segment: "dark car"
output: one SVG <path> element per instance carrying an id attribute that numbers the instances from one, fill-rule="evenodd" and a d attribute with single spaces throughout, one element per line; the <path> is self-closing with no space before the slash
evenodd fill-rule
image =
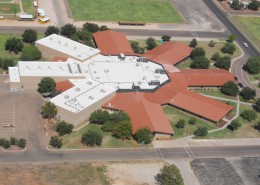
<path id="1" fill-rule="evenodd" d="M 234 77 L 235 81 L 238 81 L 238 78 L 236 76 Z"/>
<path id="2" fill-rule="evenodd" d="M 242 83 L 238 83 L 238 85 L 241 89 L 242 88 L 244 87 Z"/>

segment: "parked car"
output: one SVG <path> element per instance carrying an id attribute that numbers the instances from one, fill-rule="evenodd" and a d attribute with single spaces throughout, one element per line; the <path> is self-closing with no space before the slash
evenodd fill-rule
<path id="1" fill-rule="evenodd" d="M 241 89 L 242 88 L 244 87 L 242 83 L 238 83 L 238 85 Z"/>
<path id="2" fill-rule="evenodd" d="M 248 48 L 248 44 L 247 43 L 243 43 L 243 45 L 247 48 Z"/>

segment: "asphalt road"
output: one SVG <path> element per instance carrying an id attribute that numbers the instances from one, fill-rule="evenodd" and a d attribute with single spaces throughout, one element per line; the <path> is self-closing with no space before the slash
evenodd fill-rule
<path id="1" fill-rule="evenodd" d="M 98 149 L 66 151 L 59 150 L 55 151 L 40 150 L 36 151 L 14 152 L 0 152 L 0 163 L 15 163 L 38 162 L 62 162 L 97 161 L 111 161 L 144 160 L 156 160 L 161 159 L 165 160 L 169 159 L 190 159 L 186 152 L 185 148 L 164 148 L 160 149 L 148 148 L 140 148 L 138 149 Z M 232 147 L 196 147 L 190 148 L 196 158 L 205 158 L 228 157 L 239 157 L 258 156 L 259 158 L 260 152 L 260 146 L 240 146 Z"/>
<path id="2" fill-rule="evenodd" d="M 260 96 L 260 89 L 254 86 L 249 80 L 246 72 L 242 69 L 244 64 L 246 63 L 249 57 L 258 56 L 260 56 L 260 51 L 253 45 L 251 43 L 239 30 L 239 29 L 234 26 L 232 22 L 228 19 L 227 14 L 221 10 L 214 4 L 213 0 L 203 0 L 205 3 L 217 17 L 225 26 L 229 32 L 235 35 L 236 35 L 236 41 L 243 50 L 245 54 L 242 58 L 239 59 L 234 62 L 231 68 L 232 73 L 237 77 L 239 82 L 243 84 L 244 87 L 249 87 L 256 90 L 256 93 L 259 98 Z M 243 44 L 243 43 L 247 43 L 248 44 L 248 48 L 246 48 Z"/>

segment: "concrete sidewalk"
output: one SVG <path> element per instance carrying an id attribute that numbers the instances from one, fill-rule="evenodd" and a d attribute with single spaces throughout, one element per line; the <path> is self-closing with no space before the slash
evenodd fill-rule
<path id="1" fill-rule="evenodd" d="M 175 148 L 182 147 L 186 147 L 187 145 L 190 147 L 203 147 L 222 146 L 243 146 L 247 145 L 249 146 L 260 145 L 260 138 L 244 138 L 220 139 L 191 139 L 183 138 L 181 139 L 165 141 L 153 141 L 154 148 L 172 148 L 177 147 Z"/>

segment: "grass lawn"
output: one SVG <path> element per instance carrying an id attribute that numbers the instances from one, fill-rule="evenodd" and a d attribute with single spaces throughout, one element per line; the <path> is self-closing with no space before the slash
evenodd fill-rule
<path id="1" fill-rule="evenodd" d="M 35 0 L 22 0 L 22 5 L 25 12 L 29 14 L 35 15 L 36 11 L 36 9 L 33 4 L 33 1 Z"/>
<path id="2" fill-rule="evenodd" d="M 230 18 L 235 25 L 246 35 L 247 35 L 252 42 L 260 49 L 260 31 L 259 33 L 260 27 L 260 17 L 253 17 L 235 16 L 231 16 Z"/>
<path id="3" fill-rule="evenodd" d="M 196 92 L 207 95 L 219 97 L 229 99 L 236 99 L 236 97 L 228 96 L 222 93 L 218 90 L 196 90 Z"/>
<path id="4" fill-rule="evenodd" d="M 78 131 L 74 131 L 70 134 L 63 137 L 63 148 L 71 149 L 82 148 L 88 148 L 84 146 L 83 146 L 80 141 L 82 134 L 86 132 L 88 130 L 92 128 L 102 129 L 101 128 L 101 126 L 99 125 L 88 124 Z M 101 147 L 104 148 L 108 148 L 127 147 L 136 147 L 137 145 L 134 141 L 130 140 L 126 140 L 124 141 L 111 136 L 111 133 L 109 133 L 105 132 L 104 134 L 103 132 L 103 141 Z"/>
<path id="5" fill-rule="evenodd" d="M 241 53 L 240 49 L 237 47 L 236 47 L 237 49 L 234 54 L 230 55 L 231 54 L 222 53 L 221 50 L 222 48 L 225 44 L 225 42 L 216 42 L 216 43 L 215 47 L 212 47 L 208 46 L 209 41 L 198 41 L 198 43 L 197 47 L 202 47 L 206 52 L 206 56 L 209 60 L 211 58 L 214 53 L 219 52 L 220 55 L 223 56 L 228 56 L 232 58 L 230 59 L 233 59 L 239 56 Z M 189 61 L 182 62 L 175 67 L 178 67 L 180 69 L 190 68 L 189 67 L 192 61 L 191 60 L 187 60 Z M 214 61 L 211 61 L 211 67 L 209 68 L 215 68 L 213 64 L 214 64 Z M 186 43 L 188 45 L 190 42 L 185 41 L 184 43 Z"/>
<path id="6" fill-rule="evenodd" d="M 20 12 L 20 8 L 19 4 L 14 5 L 16 4 L 6 3 L 0 3 L 0 13 L 1 15 L 8 14 L 15 14 L 15 9 L 17 14 L 18 13 Z"/>
<path id="7" fill-rule="evenodd" d="M 175 23 L 182 23 L 184 22 L 182 18 L 176 11 L 174 7 L 170 4 L 168 0 L 118 0 L 114 1 L 108 0 L 68 0 L 71 9 L 76 20 L 101 21 L 121 21 L 144 22 L 157 22 L 166 23 L 170 22 Z"/>
<path id="8" fill-rule="evenodd" d="M 213 126 L 208 124 L 209 123 L 205 121 L 198 118 L 196 118 L 196 124 L 194 125 L 189 124 L 188 122 L 190 118 L 195 117 L 187 113 L 180 111 L 177 109 L 170 106 L 164 106 L 163 109 L 175 132 L 174 137 L 175 138 L 186 137 L 184 136 L 192 135 L 197 128 L 200 127 L 204 126 L 208 128 L 208 130 L 211 130 L 217 128 Z M 181 129 L 176 128 L 175 125 L 179 119 L 183 119 L 186 121 L 185 128 Z"/>
<path id="9" fill-rule="evenodd" d="M 255 123 L 256 121 L 260 119 L 260 113 L 257 113 L 258 116 L 256 120 L 254 121 L 249 122 L 246 120 L 239 116 L 238 120 L 241 124 L 241 126 L 238 130 L 234 131 L 230 130 L 231 129 L 226 128 L 222 130 L 211 133 L 210 133 L 205 137 L 200 137 L 200 139 L 204 139 L 207 138 L 211 139 L 230 138 L 253 138 L 260 137 L 260 133 L 255 129 L 252 127 Z M 246 109 L 252 109 L 252 107 L 248 105 L 240 105 L 240 113 L 241 113 Z M 196 138 L 198 138 L 197 136 Z"/>

